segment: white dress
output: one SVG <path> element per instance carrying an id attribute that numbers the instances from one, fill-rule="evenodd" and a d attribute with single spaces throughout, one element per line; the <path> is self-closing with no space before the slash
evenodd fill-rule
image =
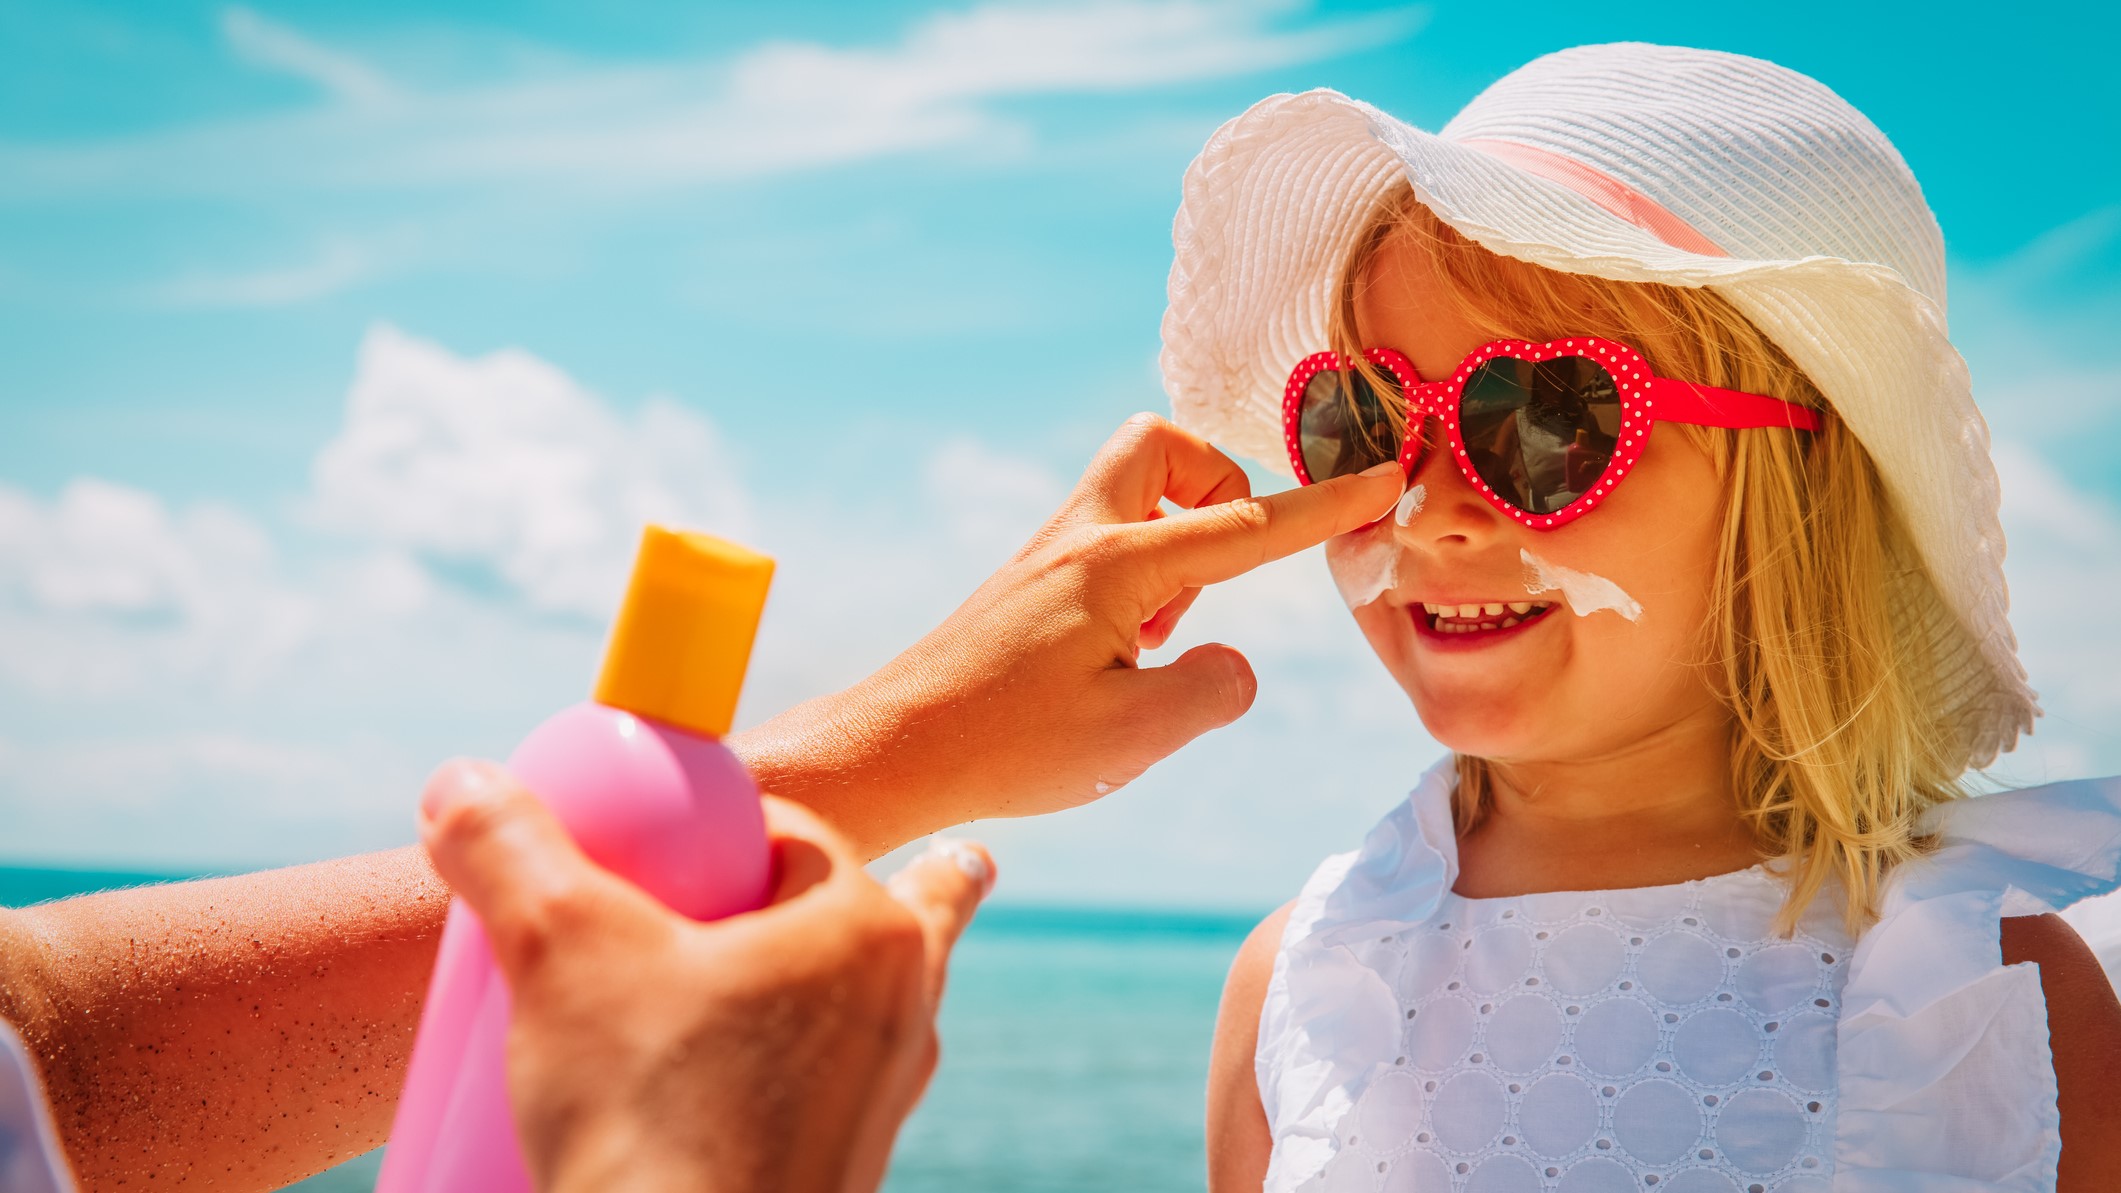
<path id="1" fill-rule="evenodd" d="M 1273 1139 L 1268 1193 L 1965 1193 L 2053 1189 L 2061 1137 L 2038 966 L 2001 964 L 1999 917 L 2045 913 L 2114 889 L 2121 856 L 2121 779 L 2065 783 L 1944 804 L 1928 815 L 1944 846 L 1889 878 L 1877 922 L 1852 943 L 1828 900 L 1815 901 L 1791 939 L 1769 933 L 1784 887 L 1766 865 L 1668 886 L 1471 899 L 1458 895 L 1450 800 L 1455 771 L 1447 757 L 1352 852 L 1326 859 L 1293 905 L 1263 1005 L 1255 1070 Z"/>
<path id="2" fill-rule="evenodd" d="M 33 1057 L 11 1025 L 0 1019 L 0 1191 L 7 1193 L 72 1193 L 75 1187 L 64 1158 Z"/>

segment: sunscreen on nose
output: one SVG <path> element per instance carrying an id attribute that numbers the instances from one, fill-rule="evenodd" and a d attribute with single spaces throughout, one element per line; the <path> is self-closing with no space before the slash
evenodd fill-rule
<path id="1" fill-rule="evenodd" d="M 644 536 L 591 700 L 564 710 L 534 729 L 507 761 L 516 778 L 551 808 L 591 860 L 624 876 L 681 914 L 704 921 L 762 906 L 769 894 L 770 860 L 759 793 L 751 778 L 720 740 L 729 730 L 774 566 L 770 558 L 721 539 L 649 526 Z M 452 901 L 377 1188 L 379 1193 L 533 1193 L 508 1097 L 504 1063 L 510 996 L 476 916 L 460 901 Z"/>

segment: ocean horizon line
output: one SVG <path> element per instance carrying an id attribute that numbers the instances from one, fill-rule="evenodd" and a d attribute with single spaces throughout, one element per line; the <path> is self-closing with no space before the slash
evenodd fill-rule
<path id="1" fill-rule="evenodd" d="M 1246 935 L 1271 909 L 1173 903 L 1141 904 L 1044 897 L 1013 899 L 1003 895 L 982 907 L 972 928 L 1023 934 L 1124 934 L 1209 936 Z M 0 908 L 25 907 L 80 895 L 257 872 L 278 867 L 184 871 L 89 865 L 61 865 L 0 859 Z"/>

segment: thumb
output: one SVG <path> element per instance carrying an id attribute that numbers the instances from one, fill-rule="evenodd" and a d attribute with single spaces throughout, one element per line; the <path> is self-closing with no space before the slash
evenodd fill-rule
<path id="1" fill-rule="evenodd" d="M 929 1007 L 934 1007 L 941 998 L 949 955 L 980 904 L 993 887 L 996 875 L 993 859 L 982 844 L 955 838 L 935 837 L 922 855 L 890 877 L 886 887 L 891 895 L 913 912 L 922 927 L 924 938 L 924 976 Z"/>
<path id="2" fill-rule="evenodd" d="M 1130 687 L 1125 702 L 1129 721 L 1152 756 L 1142 760 L 1143 769 L 1183 747 L 1201 734 L 1235 721 L 1249 709 L 1257 693 L 1257 681 L 1249 662 L 1233 647 L 1217 642 L 1194 646 L 1167 665 L 1111 672 Z"/>
<path id="3" fill-rule="evenodd" d="M 432 775 L 423 793 L 420 818 L 422 840 L 439 875 L 481 920 L 499 966 L 515 987 L 559 944 L 603 946 L 642 938 L 661 927 L 660 909 L 648 896 L 592 863 L 550 811 L 497 764 L 460 758 L 445 764 Z"/>

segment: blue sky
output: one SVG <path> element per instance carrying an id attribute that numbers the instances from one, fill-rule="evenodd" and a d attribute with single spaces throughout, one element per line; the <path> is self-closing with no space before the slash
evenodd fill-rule
<path id="1" fill-rule="evenodd" d="M 0 430 L 0 855 L 18 860 L 214 867 L 295 860 L 407 840 L 417 779 L 448 752 L 502 753 L 540 715 L 584 690 L 634 523 L 672 516 L 752 538 L 785 559 L 744 712 L 751 719 L 873 667 L 940 617 L 1035 524 L 1114 424 L 1164 403 L 1153 367 L 1179 173 L 1215 126 L 1269 92 L 1332 85 L 1430 127 L 1524 59 L 1570 44 L 1637 37 L 1772 57 L 1835 86 L 1890 134 L 1922 180 L 1951 249 L 1953 323 L 2000 443 L 2020 633 L 2051 716 L 1999 774 L 2014 780 L 2121 769 L 2121 631 L 2084 609 L 2121 589 L 2121 475 L 2105 446 L 2121 433 L 2121 387 L 2097 352 L 2121 312 L 2121 126 L 2104 45 L 2078 9 L 1942 7 L 1911 28 L 1902 6 L 1782 5 L 1772 25 L 1742 6 L 1257 4 L 479 4 L 0 5 Z M 1185 641 L 1222 636 L 1252 653 L 1266 683 L 1260 709 L 1100 807 L 1047 822 L 984 827 L 1022 897 L 1261 905 L 1284 896 L 1323 852 L 1349 844 L 1434 751 L 1345 620 L 1315 553 L 1204 600 Z"/>

